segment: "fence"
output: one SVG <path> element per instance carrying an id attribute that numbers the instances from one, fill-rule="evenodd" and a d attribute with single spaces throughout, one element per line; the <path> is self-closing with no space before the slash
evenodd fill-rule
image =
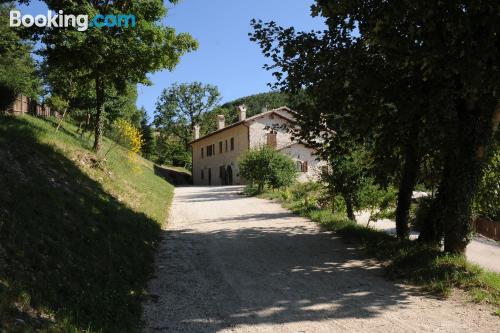
<path id="1" fill-rule="evenodd" d="M 484 236 L 492 239 L 498 241 L 500 241 L 500 222 L 493 221 L 489 219 L 480 217 L 474 221 L 474 230 L 478 233 Z"/>
<path id="2" fill-rule="evenodd" d="M 27 113 L 35 115 L 39 117 L 49 117 L 51 114 L 51 109 L 47 106 L 43 106 L 39 104 L 34 100 L 26 96 L 22 95 L 18 95 L 16 99 L 12 104 L 5 112 L 10 113 L 16 115 L 21 115 Z"/>

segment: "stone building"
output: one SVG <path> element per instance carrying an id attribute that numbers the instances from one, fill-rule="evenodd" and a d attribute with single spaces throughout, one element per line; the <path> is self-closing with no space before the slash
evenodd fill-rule
<path id="1" fill-rule="evenodd" d="M 321 169 L 326 164 L 314 155 L 315 150 L 299 142 L 292 140 L 286 128 L 294 124 L 294 112 L 286 107 L 266 111 L 249 118 L 246 117 L 246 107 L 242 104 L 239 108 L 239 121 L 226 126 L 224 116 L 219 115 L 217 119 L 217 130 L 203 137 L 199 135 L 200 130 L 199 126 L 195 126 L 194 140 L 190 142 L 192 150 L 192 161 L 193 181 L 194 185 L 235 185 L 244 184 L 245 180 L 239 175 L 238 160 L 245 151 L 265 145 L 271 146 L 290 156 L 297 166 L 299 173 L 299 182 L 317 178 Z"/>

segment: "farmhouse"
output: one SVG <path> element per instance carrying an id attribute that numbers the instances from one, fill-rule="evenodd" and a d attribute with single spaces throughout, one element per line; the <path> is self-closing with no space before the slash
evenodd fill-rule
<path id="1" fill-rule="evenodd" d="M 239 121 L 225 127 L 225 120 L 223 115 L 219 115 L 217 119 L 217 130 L 203 137 L 199 137 L 200 127 L 196 125 L 194 129 L 194 140 L 190 142 L 192 150 L 192 158 L 193 184 L 198 185 L 235 185 L 244 184 L 245 180 L 239 175 L 238 160 L 245 151 L 266 145 L 276 148 L 289 156 L 295 161 L 299 174 L 299 182 L 317 178 L 321 168 L 326 164 L 314 155 L 315 150 L 297 141 L 293 141 L 286 128 L 295 123 L 293 111 L 286 107 L 282 107 L 261 113 L 249 118 L 246 117 L 246 106 L 242 105 L 238 107 Z"/>

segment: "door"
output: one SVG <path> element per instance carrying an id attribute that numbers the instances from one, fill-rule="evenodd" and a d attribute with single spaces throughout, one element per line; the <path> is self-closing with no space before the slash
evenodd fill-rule
<path id="1" fill-rule="evenodd" d="M 228 166 L 226 172 L 226 184 L 229 185 L 233 185 L 233 176 L 232 167 L 230 166 Z"/>
<path id="2" fill-rule="evenodd" d="M 226 179 L 227 181 L 226 172 L 225 166 L 220 166 L 220 179 L 221 185 L 227 185 Z"/>

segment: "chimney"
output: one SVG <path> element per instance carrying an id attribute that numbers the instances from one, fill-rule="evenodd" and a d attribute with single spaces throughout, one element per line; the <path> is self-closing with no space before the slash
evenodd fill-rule
<path id="1" fill-rule="evenodd" d="M 219 130 L 224 128 L 225 126 L 225 119 L 224 115 L 217 115 L 217 129 Z"/>
<path id="2" fill-rule="evenodd" d="M 196 124 L 195 126 L 194 124 L 194 140 L 196 140 L 200 138 L 200 126 Z"/>
<path id="3" fill-rule="evenodd" d="M 246 118 L 246 113 L 247 109 L 246 105 L 242 104 L 244 105 L 240 105 L 238 106 L 239 114 L 239 121 L 244 121 Z"/>

